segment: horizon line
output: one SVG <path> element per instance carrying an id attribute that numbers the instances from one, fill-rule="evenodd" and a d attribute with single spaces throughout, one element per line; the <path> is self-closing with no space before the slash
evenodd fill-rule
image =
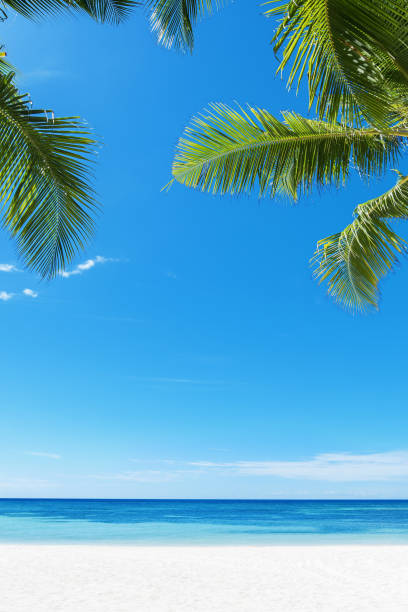
<path id="1" fill-rule="evenodd" d="M 258 498 L 216 498 L 212 497 L 204 498 L 188 498 L 180 497 L 170 498 L 166 497 L 148 498 L 108 497 L 16 497 L 0 497 L 0 501 L 24 501 L 28 500 L 49 501 L 141 501 L 222 501 L 235 501 L 252 502 L 256 501 L 275 502 L 315 502 L 336 502 L 340 501 L 347 502 L 355 502 L 359 501 L 363 502 L 374 501 L 372 502 L 382 501 L 408 501 L 408 497 L 404 498 L 397 497 L 383 498 L 374 498 L 370 497 L 364 498 L 360 497 L 356 498 L 345 497 L 333 498 Z"/>

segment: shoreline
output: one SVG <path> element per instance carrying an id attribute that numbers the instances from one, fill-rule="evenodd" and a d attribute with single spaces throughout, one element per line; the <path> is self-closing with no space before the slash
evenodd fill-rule
<path id="1" fill-rule="evenodd" d="M 268 546 L 168 546 L 85 544 L 34 544 L 0 544 L 0 583 L 2 590 L 2 609 L 24 612 L 31 609 L 37 612 L 55 611 L 64 612 L 157 612 L 269 612 L 361 611 L 406 612 L 408 599 L 408 545 L 384 545 Z"/>
<path id="2" fill-rule="evenodd" d="M 185 549 L 206 549 L 210 548 L 219 549 L 247 549 L 304 548 L 393 548 L 408 548 L 408 541 L 388 540 L 380 541 L 372 539 L 365 541 L 359 539 L 354 540 L 322 541 L 317 538 L 313 541 L 281 541 L 274 543 L 243 543 L 225 542 L 215 543 L 195 542 L 191 543 L 181 542 L 169 542 L 159 541 L 155 542 L 119 541 L 100 540 L 90 541 L 76 540 L 70 541 L 0 541 L 0 548 L 35 547 L 49 547 L 56 548 L 73 547 L 98 548 L 102 547 L 111 548 L 133 548 L 138 549 L 142 548 Z"/>

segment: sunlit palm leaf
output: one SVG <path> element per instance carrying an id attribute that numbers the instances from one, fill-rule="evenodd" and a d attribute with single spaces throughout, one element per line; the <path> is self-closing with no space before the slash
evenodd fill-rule
<path id="1" fill-rule="evenodd" d="M 360 120 L 361 114 L 369 121 L 383 124 L 393 116 L 396 98 L 406 97 L 408 90 L 408 14 L 406 0 L 292 0 L 283 3 L 279 0 L 271 0 L 267 5 L 279 5 L 267 8 L 266 15 L 281 17 L 281 24 L 274 35 L 275 52 L 283 48 L 283 56 L 279 71 L 292 61 L 289 84 L 301 81 L 304 75 L 308 78 L 310 105 L 316 100 L 318 116 L 333 121 L 339 119 L 350 124 Z"/>
<path id="2" fill-rule="evenodd" d="M 293 195 L 308 192 L 315 182 L 319 185 L 340 184 L 345 180 L 352 165 L 365 175 L 381 173 L 388 163 L 394 161 L 399 152 L 400 138 L 396 136 L 381 136 L 373 129 L 359 129 L 347 128 L 339 124 L 329 124 L 322 121 L 306 119 L 295 113 L 284 112 L 282 122 L 263 109 L 236 110 L 221 104 L 216 104 L 204 115 L 195 117 L 178 144 L 173 166 L 173 178 L 187 186 L 215 193 L 242 193 L 258 188 L 259 194 L 272 196 L 283 190 Z"/>
<path id="3" fill-rule="evenodd" d="M 192 51 L 194 44 L 194 35 L 193 28 L 197 21 L 206 14 L 210 14 L 215 9 L 220 9 L 228 0 L 148 0 L 147 4 L 151 10 L 150 19 L 151 29 L 156 35 L 159 43 L 168 48 L 178 48 L 184 51 Z"/>
<path id="4" fill-rule="evenodd" d="M 9 6 L 17 12 L 30 19 L 36 19 L 68 11 L 83 11 L 99 22 L 109 22 L 117 24 L 125 20 L 134 8 L 141 4 L 136 0 L 5 0 L 5 4 Z"/>
<path id="5" fill-rule="evenodd" d="M 64 268 L 79 249 L 83 248 L 93 229 L 92 213 L 95 207 L 94 197 L 89 184 L 90 159 L 96 144 L 89 132 L 76 118 L 53 118 L 51 111 L 31 110 L 28 98 L 19 94 L 9 77 L 0 76 L 0 202 L 3 224 L 17 240 L 18 250 L 28 268 L 36 270 L 43 276 L 52 277 Z"/>
<path id="6" fill-rule="evenodd" d="M 378 285 L 381 278 L 385 276 L 397 261 L 398 256 L 405 252 L 407 243 L 395 233 L 387 221 L 408 218 L 408 177 L 400 176 L 396 185 L 386 193 L 357 207 L 354 221 L 341 232 L 320 240 L 314 258 L 317 267 L 315 273 L 320 282 L 327 280 L 329 293 L 336 301 L 353 310 L 365 310 L 368 306 L 378 307 Z"/>

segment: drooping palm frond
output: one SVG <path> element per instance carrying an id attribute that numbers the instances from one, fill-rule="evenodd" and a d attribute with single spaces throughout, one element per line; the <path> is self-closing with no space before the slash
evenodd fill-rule
<path id="1" fill-rule="evenodd" d="M 340 120 L 351 125 L 360 121 L 361 115 L 370 123 L 384 124 L 394 116 L 396 98 L 406 97 L 408 93 L 408 6 L 404 0 L 304 0 L 270 0 L 267 5 L 279 5 L 267 8 L 266 15 L 281 17 L 281 22 L 273 38 L 276 53 L 283 47 L 283 56 L 278 70 L 283 70 L 288 63 L 292 63 L 288 84 L 299 83 L 305 75 L 308 81 L 310 105 L 316 102 L 318 116 L 333 121 Z"/>
<path id="2" fill-rule="evenodd" d="M 141 2 L 137 0 L 74 0 L 74 3 L 79 11 L 83 11 L 100 23 L 108 23 L 119 24 L 127 19 L 136 7 L 141 6 Z"/>
<path id="3" fill-rule="evenodd" d="M 94 196 L 89 184 L 90 160 L 96 141 L 90 137 L 90 132 L 75 118 L 54 118 L 52 112 L 31 109 L 28 97 L 19 94 L 12 82 L 12 75 L 0 77 L 0 206 L 3 224 L 16 239 L 19 253 L 28 267 L 38 272 L 44 277 L 52 277 L 62 270 L 79 249 L 83 248 L 93 229 L 92 213 L 95 208 Z"/>
<path id="4" fill-rule="evenodd" d="M 221 8 L 228 0 L 147 0 L 147 5 L 151 11 L 150 16 L 150 22 L 152 31 L 156 34 L 159 44 L 169 48 L 177 48 L 183 51 L 192 51 L 194 44 L 194 35 L 193 28 L 197 21 L 206 14 L 211 14 L 213 10 Z"/>
<path id="5" fill-rule="evenodd" d="M 140 6 L 140 2 L 136 0 L 4 0 L 5 4 L 25 17 L 34 20 L 63 12 L 73 11 L 76 12 L 84 12 L 96 20 L 103 23 L 108 22 L 118 24 L 125 20 L 136 6 Z"/>
<path id="6" fill-rule="evenodd" d="M 173 179 L 187 186 L 215 193 L 239 193 L 251 191 L 258 186 L 260 196 L 267 195 L 273 196 L 282 190 L 294 195 L 308 192 L 315 182 L 319 185 L 340 184 L 345 180 L 352 165 L 365 175 L 380 174 L 389 163 L 393 162 L 399 154 L 400 137 L 390 134 L 381 136 L 375 129 L 356 129 L 305 118 L 295 113 L 284 112 L 282 122 L 265 110 L 254 108 L 235 110 L 223 104 L 214 104 L 206 114 L 194 118 L 178 144 L 173 165 Z"/>
<path id="7" fill-rule="evenodd" d="M 406 251 L 407 244 L 390 226 L 388 221 L 396 219 L 408 219 L 408 177 L 399 175 L 399 179 L 396 185 L 386 193 L 356 207 L 354 221 L 342 231 L 319 241 L 313 260 L 316 265 L 315 275 L 321 281 L 328 281 L 328 293 L 338 302 L 344 306 L 353 310 L 364 310 L 370 307 L 377 307 L 379 298 L 378 287 L 380 279 L 386 275 L 396 263 L 399 255 Z"/>

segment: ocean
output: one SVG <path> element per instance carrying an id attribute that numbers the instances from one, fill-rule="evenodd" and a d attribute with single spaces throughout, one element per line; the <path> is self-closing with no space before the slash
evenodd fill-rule
<path id="1" fill-rule="evenodd" d="M 165 545 L 243 545 L 363 543 L 408 543 L 408 501 L 373 501 L 215 500 L 144 500 L 64 499 L 0 499 L 0 542 L 42 543 L 83 543 Z"/>

